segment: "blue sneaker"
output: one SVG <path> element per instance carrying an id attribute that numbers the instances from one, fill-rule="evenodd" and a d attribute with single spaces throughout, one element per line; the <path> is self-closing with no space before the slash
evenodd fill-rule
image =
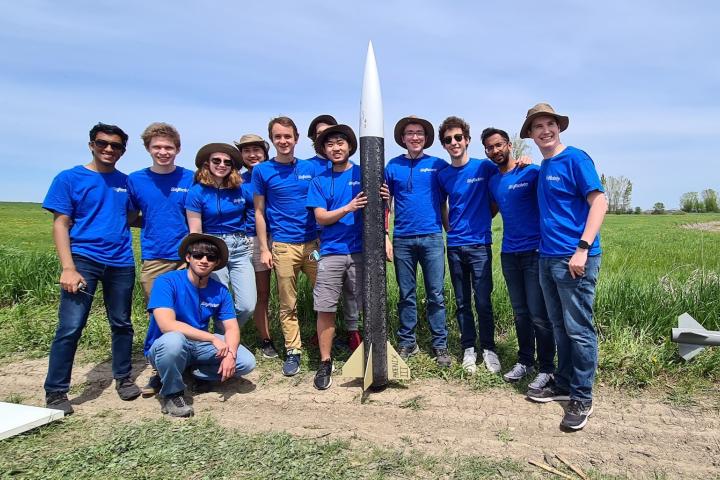
<path id="1" fill-rule="evenodd" d="M 301 350 L 288 350 L 282 369 L 283 375 L 288 376 L 293 376 L 300 372 L 300 364 Z"/>

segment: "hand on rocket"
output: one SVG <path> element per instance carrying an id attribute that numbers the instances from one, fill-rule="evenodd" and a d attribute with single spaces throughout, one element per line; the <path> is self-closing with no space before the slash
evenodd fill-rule
<path id="1" fill-rule="evenodd" d="M 363 191 L 361 191 L 344 207 L 345 213 L 354 212 L 365 207 L 367 203 L 367 197 Z"/>

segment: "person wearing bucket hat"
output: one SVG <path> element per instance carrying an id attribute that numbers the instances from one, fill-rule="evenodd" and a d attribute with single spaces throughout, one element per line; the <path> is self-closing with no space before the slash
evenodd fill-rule
<path id="1" fill-rule="evenodd" d="M 270 335 L 268 315 L 271 275 L 271 269 L 260 261 L 260 246 L 256 236 L 254 200 L 254 191 L 252 185 L 252 172 L 255 166 L 269 158 L 269 144 L 261 136 L 254 134 L 245 134 L 235 144 L 240 151 L 243 165 L 247 170 L 241 174 L 243 181 L 241 186 L 246 202 L 246 235 L 251 244 L 252 256 L 252 263 L 255 273 L 255 280 L 257 299 L 253 317 L 260 341 L 260 348 L 262 355 L 266 358 L 277 358 L 278 354 Z"/>
<path id="2" fill-rule="evenodd" d="M 211 234 L 224 240 L 229 250 L 229 259 L 226 266 L 213 272 L 213 277 L 232 290 L 238 321 L 242 327 L 253 313 L 256 302 L 256 292 L 253 267 L 251 259 L 252 253 L 251 245 L 246 235 L 246 213 L 247 193 L 241 188 L 242 178 L 239 173 L 242 163 L 240 151 L 234 146 L 223 143 L 212 143 L 201 147 L 196 156 L 195 184 L 188 192 L 185 205 L 190 232 Z"/>
<path id="3" fill-rule="evenodd" d="M 294 152 L 299 136 L 295 123 L 289 117 L 276 117 L 268 123 L 268 133 L 276 151 L 275 157 L 254 167 L 252 175 L 254 198 L 257 239 L 260 245 L 261 260 L 267 267 L 275 269 L 279 301 L 279 315 L 285 341 L 286 356 L 282 369 L 283 375 L 292 376 L 300 372 L 301 343 L 297 305 L 297 280 L 300 270 L 305 274 L 310 284 L 314 286 L 317 270 L 317 264 L 313 257 L 318 248 L 317 227 L 314 217 L 305 205 L 309 186 L 317 171 L 311 162 L 296 159 Z M 268 243 L 268 235 L 272 235 L 272 250 Z"/>
<path id="4" fill-rule="evenodd" d="M 385 179 L 394 202 L 395 217 L 393 239 L 393 258 L 399 291 L 398 312 L 399 316 L 398 343 L 400 357 L 406 358 L 419 352 L 415 335 L 417 323 L 416 290 L 416 277 L 418 262 L 422 268 L 427 302 L 427 315 L 432 337 L 432 347 L 437 363 L 442 366 L 450 366 L 450 358 L 447 348 L 446 312 L 444 298 L 444 277 L 445 273 L 444 242 L 442 232 L 442 221 L 446 200 L 439 190 L 438 173 L 448 166 L 447 162 L 436 157 L 425 154 L 424 150 L 432 145 L 435 131 L 429 121 L 415 116 L 408 116 L 399 120 L 395 126 L 394 134 L 397 144 L 407 149 L 407 153 L 391 159 L 385 169 Z"/>
<path id="5" fill-rule="evenodd" d="M 332 167 L 331 163 L 324 155 L 322 146 L 319 150 L 315 147 L 316 140 L 319 134 L 328 127 L 339 124 L 333 115 L 325 114 L 321 114 L 314 118 L 310 123 L 307 136 L 311 141 L 316 152 L 315 156 L 306 160 L 313 162 L 316 167 L 316 174 L 318 175 Z"/>
<path id="6" fill-rule="evenodd" d="M 561 144 L 560 134 L 569 124 L 568 117 L 557 114 L 549 104 L 540 103 L 528 110 L 520 136 L 533 138 L 543 157 L 538 178 L 538 200 L 540 216 L 540 281 L 549 317 L 552 321 L 557 350 L 558 362 L 553 382 L 541 389 L 528 391 L 528 399 L 539 402 L 570 400 L 561 423 L 562 428 L 577 430 L 584 427 L 593 411 L 592 391 L 597 365 L 598 341 L 593 322 L 593 306 L 601 259 L 600 230 L 607 208 L 607 202 L 601 182 L 591 158 L 582 150 Z"/>
<path id="7" fill-rule="evenodd" d="M 202 384 L 217 381 L 221 382 L 247 374 L 255 368 L 255 357 L 249 350 L 240 344 L 240 329 L 236 316 L 232 298 L 226 286 L 211 277 L 212 273 L 224 269 L 229 260 L 230 253 L 224 240 L 211 234 L 191 233 L 183 239 L 178 250 L 179 256 L 185 260 L 188 269 L 164 273 L 157 278 L 148 303 L 148 310 L 151 315 L 144 346 L 144 353 L 161 378 L 161 411 L 175 417 L 193 416 L 193 409 L 184 399 L 185 384 L 183 380 L 183 374 L 187 369 L 193 377 Z M 211 319 L 222 324 L 223 334 L 208 332 Z"/>

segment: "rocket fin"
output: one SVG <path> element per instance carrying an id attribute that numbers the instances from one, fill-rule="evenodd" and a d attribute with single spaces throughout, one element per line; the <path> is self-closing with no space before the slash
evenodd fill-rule
<path id="1" fill-rule="evenodd" d="M 686 312 L 678 317 L 678 328 L 685 328 L 697 330 L 707 330 L 703 326 L 696 321 L 693 317 Z"/>
<path id="2" fill-rule="evenodd" d="M 689 344 L 679 343 L 678 346 L 680 356 L 686 361 L 688 361 L 693 358 L 701 352 L 705 347 L 701 345 L 693 345 Z"/>
<path id="3" fill-rule="evenodd" d="M 364 341 L 358 347 L 352 354 L 342 368 L 341 376 L 346 377 L 350 377 L 361 378 L 365 376 L 364 353 Z"/>
<path id="4" fill-rule="evenodd" d="M 390 342 L 387 342 L 387 363 L 388 379 L 393 379 L 397 380 L 400 379 L 405 380 L 410 379 L 410 369 L 402 358 L 391 345 Z"/>
<path id="5" fill-rule="evenodd" d="M 371 343 L 369 350 L 367 363 L 365 367 L 363 386 L 363 390 L 366 391 L 369 389 L 373 382 L 373 361 L 372 354 L 373 352 L 372 345 Z"/>

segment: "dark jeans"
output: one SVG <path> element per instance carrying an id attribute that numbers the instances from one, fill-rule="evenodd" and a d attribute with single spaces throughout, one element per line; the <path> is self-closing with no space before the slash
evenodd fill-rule
<path id="1" fill-rule="evenodd" d="M 501 253 L 501 264 L 515 318 L 515 325 L 518 341 L 518 362 L 527 366 L 535 366 L 535 351 L 537 343 L 537 362 L 539 371 L 543 373 L 554 373 L 555 342 L 552 325 L 548 316 L 539 279 L 538 253 L 534 251 L 513 253 Z"/>
<path id="2" fill-rule="evenodd" d="M 399 347 L 410 347 L 416 344 L 415 331 L 417 323 L 416 292 L 418 262 L 422 268 L 427 301 L 426 308 L 429 326 L 432 336 L 432 348 L 447 348 L 447 337 L 446 312 L 444 298 L 444 276 L 445 272 L 444 249 L 444 242 L 442 233 L 410 237 L 394 237 L 393 242 L 395 273 L 399 291 L 398 312 L 399 316 L 398 343 Z"/>
<path id="3" fill-rule="evenodd" d="M 540 280 L 549 317 L 552 323 L 557 347 L 558 363 L 555 380 L 559 388 L 569 391 L 571 399 L 585 401 L 592 399 L 592 388 L 597 367 L 598 351 L 597 335 L 593 323 L 593 306 L 597 279 L 601 262 L 601 256 L 588 257 L 584 276 L 573 279 L 568 269 L 569 257 L 540 257 Z"/>
<path id="4" fill-rule="evenodd" d="M 493 288 L 492 271 L 492 252 L 491 245 L 477 244 L 479 245 L 449 246 L 447 255 L 452 285 L 455 293 L 456 307 L 456 314 L 461 334 L 461 342 L 463 350 L 474 346 L 479 335 L 480 348 L 495 351 L 494 331 L 495 327 L 491 299 L 491 293 Z M 472 295 L 473 291 L 475 296 L 475 306 L 478 317 L 478 327 L 476 335 L 475 322 L 472 309 Z"/>
<path id="5" fill-rule="evenodd" d="M 81 334 L 86 324 L 95 293 L 99 282 L 103 283 L 103 297 L 111 330 L 112 370 L 114 379 L 126 378 L 131 372 L 131 356 L 133 337 L 133 329 L 131 321 L 131 310 L 132 296 L 135 280 L 135 266 L 114 267 L 99 263 L 85 257 L 72 255 L 77 269 L 87 282 L 86 293 L 80 292 L 72 294 L 62 289 L 58 314 L 59 320 L 50 352 L 48 372 L 44 386 L 46 392 L 68 392 L 74 358 Z"/>

